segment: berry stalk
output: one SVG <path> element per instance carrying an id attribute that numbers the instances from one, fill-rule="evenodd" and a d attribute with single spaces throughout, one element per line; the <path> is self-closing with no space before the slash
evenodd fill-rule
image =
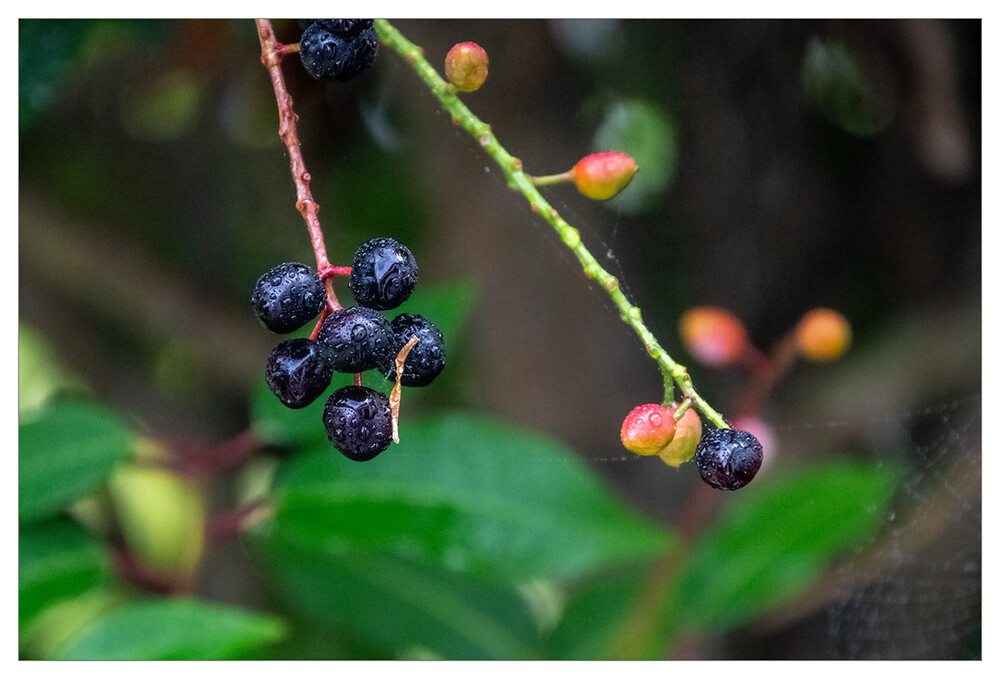
<path id="1" fill-rule="evenodd" d="M 306 168 L 297 133 L 298 116 L 294 113 L 292 98 L 287 88 L 281 66 L 283 58 L 286 54 L 298 52 L 298 45 L 285 45 L 277 41 L 270 20 L 257 18 L 256 24 L 261 47 L 261 60 L 270 75 L 279 113 L 279 135 L 288 150 L 291 174 L 297 193 L 296 207 L 306 222 L 317 263 L 317 271 L 322 273 L 331 268 L 325 246 L 323 233 L 318 217 L 319 206 L 313 199 L 310 188 L 311 177 Z M 333 310 L 340 308 L 330 277 L 324 276 L 328 305 Z"/>
<path id="2" fill-rule="evenodd" d="M 603 287 L 618 309 L 622 320 L 635 331 L 649 356 L 656 362 L 664 378 L 665 402 L 672 400 L 675 385 L 690 403 L 719 428 L 729 428 L 724 418 L 697 393 L 686 367 L 676 362 L 664 349 L 642 321 L 640 309 L 631 304 L 620 288 L 618 280 L 604 269 L 581 241 L 579 230 L 565 221 L 536 188 L 539 178 L 533 179 L 524 172 L 521 160 L 511 155 L 496 138 L 489 125 L 481 120 L 458 98 L 455 88 L 443 79 L 424 57 L 422 48 L 409 41 L 389 22 L 383 19 L 375 19 L 374 25 L 383 44 L 400 54 L 432 92 L 456 124 L 464 128 L 494 160 L 503 172 L 510 188 L 521 193 L 528 201 L 532 208 L 548 222 L 579 261 L 585 274 Z"/>

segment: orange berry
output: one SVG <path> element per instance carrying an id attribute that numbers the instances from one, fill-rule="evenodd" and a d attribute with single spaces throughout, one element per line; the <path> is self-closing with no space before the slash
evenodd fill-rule
<path id="1" fill-rule="evenodd" d="M 671 413 L 662 406 L 658 404 L 649 403 L 635 407 L 626 417 L 623 422 L 620 435 L 623 445 L 632 452 L 641 455 L 654 455 L 664 448 L 673 438 L 675 433 L 675 424 Z"/>
<path id="2" fill-rule="evenodd" d="M 689 408 L 675 424 L 675 433 L 673 439 L 658 454 L 666 464 L 676 467 L 692 459 L 702 434 L 702 425 L 700 417 L 694 408 Z M 665 408 L 672 420 L 678 404 L 670 402 Z"/>
<path id="3" fill-rule="evenodd" d="M 843 354 L 849 346 L 851 338 L 851 327 L 845 317 L 838 312 L 827 308 L 815 308 L 805 314 L 797 325 L 794 332 L 797 352 L 808 360 L 819 362 L 834 360 Z"/>
<path id="4" fill-rule="evenodd" d="M 487 79 L 489 61 L 488 56 L 484 49 L 475 42 L 463 42 L 455 45 L 450 49 L 445 59 L 445 73 L 447 78 L 458 90 L 468 92 L 477 90 Z"/>
<path id="5" fill-rule="evenodd" d="M 581 159 L 569 172 L 578 189 L 583 195 L 596 200 L 609 199 L 627 187 L 638 168 L 634 159 L 625 153 L 613 152 L 602 152 L 588 155 Z"/>
<path id="6" fill-rule="evenodd" d="M 748 340 L 746 331 L 741 321 L 731 313 L 721 308 L 707 306 L 692 308 L 682 314 L 679 324 L 681 339 L 686 349 L 695 359 L 704 364 L 717 367 L 732 364 L 739 360 L 747 348 Z"/>

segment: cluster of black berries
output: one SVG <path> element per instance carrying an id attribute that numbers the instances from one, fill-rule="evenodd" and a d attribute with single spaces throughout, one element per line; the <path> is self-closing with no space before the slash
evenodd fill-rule
<path id="1" fill-rule="evenodd" d="M 396 358 L 414 335 L 418 339 L 406 355 L 399 381 L 403 386 L 427 386 L 441 373 L 445 364 L 444 338 L 438 328 L 422 315 L 402 313 L 389 322 L 380 312 L 396 308 L 410 296 L 418 280 L 418 266 L 410 250 L 392 238 L 378 237 L 365 242 L 356 251 L 348 284 L 357 306 L 336 309 L 327 315 L 314 338 L 296 338 L 283 341 L 273 349 L 267 361 L 265 375 L 270 389 L 288 408 L 307 407 L 329 387 L 333 373 L 360 373 L 375 369 L 390 380 L 396 380 Z M 327 435 L 341 453 L 354 461 L 370 460 L 388 447 L 393 433 L 389 397 L 365 386 L 351 385 L 336 390 L 327 401 L 323 417 Z M 315 319 L 326 303 L 325 285 L 315 270 L 301 263 L 285 263 L 271 269 L 258 279 L 250 302 L 263 325 L 275 333 L 290 333 Z"/>
<path id="2" fill-rule="evenodd" d="M 305 28 L 300 39 L 300 57 L 305 70 L 316 79 L 334 82 L 342 82 L 357 76 L 372 64 L 377 54 L 379 41 L 371 19 L 314 19 L 303 21 Z"/>

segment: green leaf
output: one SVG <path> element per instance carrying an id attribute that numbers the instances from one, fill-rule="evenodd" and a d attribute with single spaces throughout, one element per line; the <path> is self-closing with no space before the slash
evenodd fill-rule
<path id="1" fill-rule="evenodd" d="M 81 380 L 67 371 L 59 362 L 57 353 L 48 338 L 19 321 L 18 332 L 18 409 L 20 415 L 25 415 L 37 410 L 56 394 L 61 391 L 84 392 L 84 386 Z"/>
<path id="2" fill-rule="evenodd" d="M 67 21 L 63 20 L 19 20 L 19 111 L 20 125 L 23 129 L 28 124 L 55 99 L 58 91 L 80 59 L 81 49 L 93 28 L 93 22 L 88 20 Z"/>
<path id="3" fill-rule="evenodd" d="M 567 593 L 567 598 L 558 624 L 545 639 L 546 657 L 561 660 L 600 660 L 615 659 L 616 655 L 623 652 L 629 655 L 628 659 L 647 659 L 641 654 L 648 649 L 641 647 L 634 648 L 629 644 L 634 638 L 629 625 L 633 611 L 639 602 L 643 586 L 654 566 L 647 562 L 608 571 L 602 571 L 572 584 Z M 656 650 L 661 650 L 662 642 L 656 645 Z"/>
<path id="4" fill-rule="evenodd" d="M 532 657 L 537 647 L 538 632 L 526 603 L 512 587 L 485 584 L 429 564 L 381 552 L 360 552 L 291 541 L 277 532 L 258 543 L 270 571 L 268 580 L 289 606 L 305 619 L 307 628 L 332 628 L 347 641 L 370 649 L 375 658 L 386 659 L 428 654 L 451 659 L 520 659 Z"/>
<path id="5" fill-rule="evenodd" d="M 831 123 L 851 134 L 863 137 L 871 136 L 885 129 L 891 121 L 893 116 L 887 93 L 881 91 L 866 77 L 859 64 L 844 44 L 837 42 L 826 42 L 816 38 L 809 42 L 802 66 L 801 79 L 805 95 Z"/>
<path id="6" fill-rule="evenodd" d="M 89 625 L 74 642 L 60 654 L 60 659 L 75 660 L 207 660 L 253 658 L 262 646 L 278 641 L 284 634 L 285 627 L 281 620 L 232 608 L 185 599 L 152 599 L 138 601 L 116 608 Z"/>
<path id="7" fill-rule="evenodd" d="M 719 631 L 744 622 L 769 607 L 795 596 L 819 576 L 833 557 L 870 537 L 879 525 L 898 478 L 894 468 L 871 464 L 836 462 L 742 489 L 716 524 L 695 545 L 679 583 L 674 609 L 679 619 L 705 630 Z"/>
<path id="8" fill-rule="evenodd" d="M 132 446 L 132 436 L 126 423 L 115 413 L 98 405 L 81 402 L 67 402 L 55 405 L 19 427 L 19 517 L 21 522 L 33 521 L 55 514 L 73 500 L 83 496 L 107 478 L 115 464 L 127 456 Z"/>
<path id="9" fill-rule="evenodd" d="M 68 519 L 58 519 L 48 522 L 20 527 L 19 534 L 18 588 L 19 592 L 19 628 L 23 628 L 45 609 L 59 602 L 81 595 L 98 587 L 109 579 L 110 566 L 104 552 L 82 527 Z"/>
<path id="10" fill-rule="evenodd" d="M 674 173 L 678 153 L 675 128 L 668 114 L 652 103 L 642 100 L 633 99 L 614 102 L 609 108 L 602 123 L 595 134 L 593 145 L 594 152 L 617 151 L 627 153 L 635 159 L 639 169 L 626 189 L 612 199 L 610 203 L 624 212 L 638 212 L 661 201 Z"/>
<path id="11" fill-rule="evenodd" d="M 274 494 L 276 530 L 314 545 L 337 545 L 357 550 L 379 550 L 418 558 L 482 578 L 508 582 L 578 575 L 609 564 L 644 558 L 665 551 L 673 537 L 624 506 L 572 453 L 551 440 L 472 415 L 454 414 L 431 419 L 401 422 L 401 442 L 370 462 L 355 463 L 338 454 L 329 443 L 289 461 L 279 473 Z"/>

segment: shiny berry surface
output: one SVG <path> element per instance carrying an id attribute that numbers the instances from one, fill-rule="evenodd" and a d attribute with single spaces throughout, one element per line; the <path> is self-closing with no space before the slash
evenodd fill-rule
<path id="1" fill-rule="evenodd" d="M 661 404 L 647 403 L 636 407 L 624 418 L 620 434 L 622 443 L 629 451 L 641 455 L 654 455 L 658 453 L 672 440 L 675 434 L 675 424 L 671 414 Z"/>
<path id="2" fill-rule="evenodd" d="M 300 39 L 300 56 L 303 67 L 315 79 L 332 82 L 343 82 L 360 74 L 372 64 L 377 54 L 379 44 L 379 40 L 374 28 L 370 25 L 355 32 L 347 32 L 340 30 L 331 30 L 326 22 L 351 20 L 316 20 L 304 30 Z"/>
<path id="3" fill-rule="evenodd" d="M 361 306 L 382 310 L 388 310 L 397 307 L 411 295 L 417 283 L 419 271 L 415 258 L 407 247 L 390 237 L 376 237 L 362 244 L 355 253 L 349 283 L 349 287 L 356 302 Z"/>
<path id="4" fill-rule="evenodd" d="M 367 387 L 351 385 L 339 389 L 332 394 L 326 403 L 323 418 L 328 437 L 336 449 L 349 459 L 356 461 L 368 461 L 387 449 L 392 440 L 392 428 L 390 402 L 386 395 Z"/>
<path id="5" fill-rule="evenodd" d="M 344 35 L 352 35 L 372 27 L 373 23 L 373 19 L 319 19 L 314 21 L 321 23 L 327 30 Z"/>
<path id="6" fill-rule="evenodd" d="M 377 368 L 384 365 L 389 355 L 392 335 L 390 324 L 377 310 L 362 307 L 346 307 L 330 313 L 324 321 L 316 338 L 321 352 L 333 371 L 344 373 L 356 373 Z"/>
<path id="7" fill-rule="evenodd" d="M 251 305 L 260 322 L 272 332 L 283 334 L 293 332 L 317 316 L 326 301 L 325 287 L 314 269 L 304 264 L 289 262 L 274 267 L 261 276 L 256 282 L 251 299 Z"/>
<path id="8" fill-rule="evenodd" d="M 455 45 L 450 49 L 445 59 L 445 73 L 448 80 L 460 91 L 470 92 L 479 89 L 488 77 L 489 57 L 481 46 L 474 42 L 464 42 Z"/>
<path id="9" fill-rule="evenodd" d="M 657 453 L 666 464 L 676 467 L 687 462 L 693 458 L 697 446 L 702 436 L 702 422 L 695 408 L 689 408 L 679 420 L 675 420 L 675 433 L 673 439 L 662 449 Z M 666 410 L 672 420 L 678 404 L 671 402 L 666 406 Z"/>
<path id="10" fill-rule="evenodd" d="M 330 386 L 332 371 L 326 360 L 322 357 L 317 342 L 306 338 L 296 338 L 279 343 L 272 351 L 267 360 L 265 372 L 266 381 L 271 390 L 280 401 L 290 408 L 301 408 L 310 404 Z"/>
<path id="11" fill-rule="evenodd" d="M 595 200 L 606 200 L 616 195 L 627 187 L 638 168 L 634 159 L 627 154 L 616 152 L 602 152 L 585 156 L 569 171 L 579 191 L 584 195 Z"/>
<path id="12" fill-rule="evenodd" d="M 394 380 L 396 375 L 395 366 L 396 357 L 413 335 L 417 336 L 418 341 L 410 350 L 405 359 L 401 382 L 402 386 L 427 386 L 441 373 L 445 366 L 446 358 L 444 338 L 441 332 L 433 322 L 418 314 L 400 314 L 391 322 L 392 336 L 392 345 L 387 363 L 383 365 L 382 371 L 388 379 Z"/>
<path id="13" fill-rule="evenodd" d="M 705 433 L 696 450 L 695 457 L 702 479 L 712 487 L 722 490 L 737 490 L 750 482 L 760 469 L 763 459 L 763 448 L 757 439 L 747 431 L 728 429 L 714 429 Z"/>

